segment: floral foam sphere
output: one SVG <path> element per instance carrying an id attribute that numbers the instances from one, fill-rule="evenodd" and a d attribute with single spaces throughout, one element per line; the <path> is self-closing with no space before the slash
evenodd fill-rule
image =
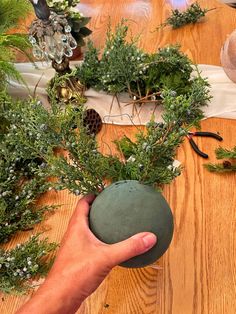
<path id="1" fill-rule="evenodd" d="M 147 185 L 144 185 L 134 180 L 128 180 L 126 181 L 119 181 L 112 184 L 103 190 L 96 198 L 92 205 L 89 218 L 90 228 L 97 238 L 106 243 L 111 244 L 124 240 L 140 232 L 151 232 L 155 234 L 158 240 L 156 245 L 152 249 L 145 253 L 129 260 L 121 264 L 121 266 L 134 268 L 137 267 L 143 267 L 153 263 L 162 256 L 169 247 L 173 234 L 173 218 L 171 210 L 168 204 L 162 194 L 152 187 Z"/>

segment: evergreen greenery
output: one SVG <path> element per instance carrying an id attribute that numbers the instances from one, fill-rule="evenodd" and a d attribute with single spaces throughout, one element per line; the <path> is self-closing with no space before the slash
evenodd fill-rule
<path id="1" fill-rule="evenodd" d="M 234 165 L 230 163 L 226 163 L 222 162 L 224 163 L 210 164 L 203 165 L 211 172 L 222 173 L 231 173 L 236 172 L 236 167 L 235 163 Z"/>
<path id="2" fill-rule="evenodd" d="M 19 147 L 12 145 L 11 138 L 15 137 L 15 131 L 17 127 L 14 123 L 18 118 L 18 127 L 20 123 L 19 117 L 14 110 L 15 102 L 8 96 L 4 90 L 7 84 L 8 79 L 11 78 L 22 81 L 21 76 L 15 68 L 13 63 L 15 55 L 15 51 L 20 51 L 27 54 L 27 50 L 30 46 L 26 35 L 16 33 L 12 34 L 8 33 L 11 29 L 18 26 L 19 19 L 24 19 L 32 8 L 28 0 L 0 0 L 0 110 L 0 243 L 4 243 L 8 241 L 13 234 L 20 230 L 26 230 L 31 229 L 33 225 L 41 220 L 45 211 L 49 211 L 50 207 L 36 208 L 35 204 L 37 197 L 47 190 L 49 185 L 45 180 L 44 175 L 40 176 L 36 173 L 39 166 L 43 164 L 41 159 L 35 159 L 23 146 Z M 14 249 L 7 251 L 0 247 L 0 291 L 7 293 L 22 292 L 29 287 L 31 278 L 32 280 L 35 276 L 44 275 L 53 260 L 46 262 L 44 257 L 56 247 L 53 243 L 48 243 L 46 239 L 39 241 L 38 236 L 34 236 L 27 243 L 19 245 Z M 23 102 L 18 102 L 18 108 L 19 110 Z M 25 119 L 22 109 L 21 119 Z"/>
<path id="3" fill-rule="evenodd" d="M 236 158 L 236 146 L 231 149 L 222 148 L 222 147 L 217 148 L 215 152 L 216 154 L 217 159 L 230 159 L 230 162 L 229 160 L 225 160 L 221 163 L 213 164 L 205 164 L 204 166 L 211 172 L 223 173 L 228 172 L 236 172 L 236 166 L 235 162 Z"/>
<path id="4" fill-rule="evenodd" d="M 52 265 L 52 259 L 47 261 L 46 256 L 51 252 L 58 246 L 53 243 L 48 243 L 47 239 L 40 240 L 38 235 L 31 237 L 28 241 L 22 244 L 18 244 L 14 249 L 10 250 L 6 250 L 0 249 L 0 290 L 5 293 L 22 293 L 33 286 L 29 281 L 39 275 L 44 277 Z"/>
<path id="5" fill-rule="evenodd" d="M 30 46 L 26 35 L 20 34 L 8 34 L 9 30 L 17 26 L 19 19 L 25 18 L 30 10 L 31 7 L 29 2 L 25 0 L 0 0 L 0 6 L 1 10 L 0 15 L 0 90 L 5 87 L 8 79 L 11 78 L 18 80 L 22 80 L 20 75 L 14 66 L 12 62 L 14 60 L 15 50 L 20 51 L 27 54 L 27 50 Z"/>
<path id="6" fill-rule="evenodd" d="M 0 14 L 0 34 L 5 33 L 9 30 L 14 27 L 17 27 L 20 19 L 23 19 L 27 17 L 27 15 L 31 9 L 31 4 L 26 0 L 0 0 L 0 5 L 1 9 Z"/>
<path id="7" fill-rule="evenodd" d="M 45 109 L 41 110 L 41 103 L 35 100 L 23 101 L 17 101 L 12 99 L 4 92 L 0 92 L 0 119 L 1 123 L 0 136 L 0 239 L 0 243 L 5 243 L 17 232 L 21 230 L 29 230 L 44 217 L 45 212 L 51 210 L 56 206 L 37 206 L 37 200 L 43 193 L 51 188 L 51 184 L 48 180 L 48 174 L 43 170 L 48 166 L 42 156 L 46 153 L 52 153 L 53 147 L 57 147 L 57 140 L 56 135 L 47 130 L 47 126 L 43 124 L 45 120 L 50 121 L 50 116 Z M 19 269 L 21 255 L 17 254 L 18 258 L 14 261 L 14 269 L 12 267 L 8 269 L 1 263 L 0 271 L 1 275 L 0 288 L 5 292 L 19 291 L 24 286 L 29 278 L 39 274 L 42 267 L 31 272 L 29 277 L 22 276 L 18 277 L 13 276 L 12 271 L 16 268 Z M 30 259 L 38 252 L 42 252 L 44 247 L 54 247 L 44 242 L 43 246 L 37 241 L 33 241 L 27 254 Z M 14 250 L 6 253 L 1 249 L 0 259 L 5 257 L 14 256 Z M 35 124 L 33 124 L 36 119 L 38 129 L 34 129 Z M 45 138 L 40 139 L 41 136 Z"/>
<path id="8" fill-rule="evenodd" d="M 174 29 L 175 29 L 179 28 L 188 24 L 193 24 L 197 22 L 206 15 L 206 13 L 215 9 L 202 9 L 199 4 L 196 2 L 192 4 L 186 9 L 186 10 L 182 12 L 177 9 L 172 10 L 171 16 L 167 18 L 167 20 L 157 28 L 157 30 L 164 27 L 169 25 L 170 26 Z"/>
<path id="9" fill-rule="evenodd" d="M 216 155 L 217 159 L 222 159 L 226 158 L 231 159 L 236 159 L 236 146 L 231 149 L 228 149 L 220 147 L 216 149 Z"/>
<path id="10" fill-rule="evenodd" d="M 137 46 L 137 38 L 133 39 L 129 42 L 126 40 L 128 28 L 124 20 L 117 27 L 113 34 L 109 26 L 105 46 L 101 57 L 99 60 L 99 50 L 95 48 L 92 42 L 88 42 L 88 49 L 84 61 L 81 66 L 77 68 L 77 75 L 81 82 L 88 87 L 92 87 L 98 90 L 102 90 L 114 95 L 124 92 L 128 92 L 131 99 L 130 104 L 153 102 L 159 105 L 163 101 L 161 96 L 163 89 L 171 90 L 174 97 L 184 95 L 187 101 L 191 103 L 191 107 L 188 113 L 188 122 L 191 123 L 202 118 L 202 112 L 200 108 L 206 104 L 209 99 L 208 83 L 200 75 L 197 69 L 188 58 L 188 57 L 181 52 L 179 46 L 171 46 L 159 49 L 157 53 L 151 54 L 143 53 Z M 195 67 L 195 76 L 192 76 Z"/>
<path id="11" fill-rule="evenodd" d="M 58 190 L 67 189 L 76 195 L 90 193 L 98 194 L 108 182 L 131 179 L 160 188 L 164 184 L 168 184 L 181 173 L 181 167 L 173 166 L 176 150 L 192 125 L 197 125 L 203 114 L 201 109 L 209 99 L 208 83 L 198 74 L 192 79 L 192 65 L 188 58 L 180 52 L 178 47 L 163 48 L 157 54 L 149 55 L 139 50 L 133 41 L 129 44 L 125 39 L 128 30 L 122 22 L 113 35 L 109 29 L 106 46 L 101 60 L 99 60 L 97 49 L 90 43 L 85 62 L 77 71 L 77 75 L 88 85 L 116 94 L 122 91 L 128 91 L 133 99 L 135 95 L 141 103 L 143 97 L 157 96 L 164 109 L 163 122 L 157 123 L 151 120 L 146 127 L 146 131 L 138 130 L 135 142 L 126 137 L 116 141 L 117 148 L 122 157 L 101 154 L 96 138 L 90 135 L 83 122 L 85 111 L 83 105 L 84 99 L 77 97 L 77 108 L 72 98 L 65 107 L 63 101 L 58 100 L 54 87 L 48 87 L 51 109 L 47 111 L 37 99 L 21 100 L 13 100 L 3 90 L 0 94 L 0 161 L 0 242 L 6 242 L 18 231 L 32 228 L 50 208 L 36 206 L 38 197 L 48 190 L 53 189 Z M 40 264 L 35 258 L 54 249 L 55 245 L 44 242 L 45 248 L 36 240 L 27 247 L 27 256 L 18 253 L 17 248 L 10 252 L 2 251 L 0 289 L 6 292 L 18 291 L 30 285 L 30 280 L 37 274 L 41 274 L 41 266 L 28 270 L 25 261 L 34 261 L 31 265 Z M 59 85 L 69 78 L 67 74 L 56 79 Z M 105 77 L 105 73 L 109 73 L 110 77 Z M 119 59 L 120 52 L 124 59 Z M 54 176 L 54 180 L 48 179 Z"/>

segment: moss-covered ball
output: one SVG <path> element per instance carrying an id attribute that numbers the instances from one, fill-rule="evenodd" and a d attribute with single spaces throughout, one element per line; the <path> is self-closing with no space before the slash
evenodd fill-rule
<path id="1" fill-rule="evenodd" d="M 126 181 L 120 181 L 112 184 L 103 190 L 96 198 L 91 207 L 89 220 L 91 229 L 97 238 L 108 244 L 112 244 L 126 239 L 139 232 L 153 232 L 158 238 L 157 244 L 153 248 L 147 252 L 131 259 L 121 264 L 121 266 L 128 267 L 143 267 L 153 263 L 162 256 L 169 246 L 173 235 L 173 218 L 170 207 L 160 192 L 149 186 L 141 184 L 137 181 L 131 180 Z"/>

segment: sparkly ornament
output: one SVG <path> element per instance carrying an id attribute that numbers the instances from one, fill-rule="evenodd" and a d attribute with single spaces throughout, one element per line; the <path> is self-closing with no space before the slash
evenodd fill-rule
<path id="1" fill-rule="evenodd" d="M 69 26 L 65 15 L 61 14 L 59 15 L 52 11 L 47 20 L 37 19 L 31 24 L 29 34 L 30 32 L 29 40 L 33 47 L 33 54 L 36 59 L 40 60 L 44 59 L 48 59 L 55 60 L 58 64 L 62 63 L 64 56 L 69 57 L 73 57 L 73 50 L 77 47 L 77 43 L 71 34 L 71 27 Z"/>

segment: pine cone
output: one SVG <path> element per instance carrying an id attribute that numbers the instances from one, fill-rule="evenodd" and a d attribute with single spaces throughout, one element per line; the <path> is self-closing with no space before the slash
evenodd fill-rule
<path id="1" fill-rule="evenodd" d="M 93 109 L 87 109 L 85 113 L 84 120 L 83 118 L 83 123 L 84 127 L 87 127 L 89 135 L 90 134 L 98 134 L 102 127 L 102 121 L 100 115 Z"/>
<path id="2" fill-rule="evenodd" d="M 224 161 L 223 163 L 223 167 L 226 169 L 230 169 L 232 165 L 231 162 L 227 161 Z"/>

